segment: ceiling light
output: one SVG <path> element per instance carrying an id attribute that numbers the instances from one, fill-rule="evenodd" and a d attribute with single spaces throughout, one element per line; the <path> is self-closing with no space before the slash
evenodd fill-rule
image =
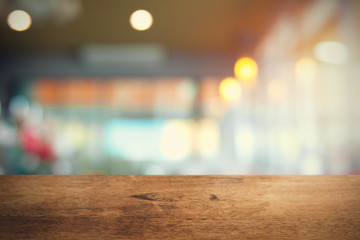
<path id="1" fill-rule="evenodd" d="M 31 19 L 30 15 L 26 12 L 21 10 L 15 10 L 9 14 L 7 21 L 10 28 L 16 31 L 24 31 L 28 29 L 31 25 Z"/>
<path id="2" fill-rule="evenodd" d="M 136 10 L 130 17 L 130 23 L 132 27 L 136 30 L 140 31 L 144 31 L 148 29 L 152 26 L 153 20 L 152 16 L 148 11 L 144 10 Z"/>

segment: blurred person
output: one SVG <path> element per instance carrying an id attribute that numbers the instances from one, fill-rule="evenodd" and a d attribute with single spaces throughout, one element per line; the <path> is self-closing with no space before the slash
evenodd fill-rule
<path id="1" fill-rule="evenodd" d="M 16 130 L 16 140 L 12 147 L 8 148 L 8 151 L 6 165 L 6 173 L 11 174 L 52 174 L 51 165 L 55 162 L 56 158 L 53 148 L 50 143 L 49 131 L 39 118 L 38 121 L 34 121 L 34 112 L 31 108 L 35 105 L 30 106 L 29 101 L 23 96 L 15 96 L 11 101 L 9 107 L 11 116 L 14 121 L 13 123 Z"/>

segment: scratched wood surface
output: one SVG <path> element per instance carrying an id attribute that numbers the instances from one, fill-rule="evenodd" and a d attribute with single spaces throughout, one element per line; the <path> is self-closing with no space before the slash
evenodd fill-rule
<path id="1" fill-rule="evenodd" d="M 360 239 L 360 176 L 0 176 L 0 239 L 212 239 Z"/>

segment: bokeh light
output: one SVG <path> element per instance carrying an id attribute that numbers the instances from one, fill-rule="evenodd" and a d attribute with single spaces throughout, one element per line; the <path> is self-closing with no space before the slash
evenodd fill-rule
<path id="1" fill-rule="evenodd" d="M 175 160 L 181 160 L 190 155 L 191 151 L 191 133 L 189 124 L 181 120 L 174 120 L 169 122 L 165 125 L 163 130 L 161 139 L 160 148 L 161 152 L 166 159 L 177 161 Z"/>
<path id="2" fill-rule="evenodd" d="M 256 62 L 252 59 L 247 57 L 246 57 L 239 59 L 236 63 L 234 69 L 234 73 L 236 77 L 237 78 L 241 80 L 245 83 L 250 83 L 254 81 L 257 76 L 258 70 L 258 68 Z"/>
<path id="3" fill-rule="evenodd" d="M 295 68 L 295 72 L 297 77 L 302 80 L 312 80 L 315 78 L 317 70 L 317 65 L 315 61 L 309 58 L 301 58 L 296 64 Z"/>
<path id="4" fill-rule="evenodd" d="M 233 102 L 239 100 L 241 96 L 242 89 L 240 84 L 236 79 L 232 78 L 228 77 L 230 78 L 226 78 L 221 81 L 219 88 L 220 95 L 222 99 L 229 102 Z"/>
<path id="5" fill-rule="evenodd" d="M 136 10 L 130 17 L 130 23 L 132 27 L 136 30 L 140 31 L 144 31 L 148 29 L 152 26 L 153 22 L 153 20 L 152 16 L 148 11 L 144 10 Z"/>
<path id="6" fill-rule="evenodd" d="M 196 137 L 197 137 L 196 141 L 195 141 L 198 153 L 201 157 L 205 158 L 209 158 L 214 157 L 218 154 L 219 150 L 220 142 L 220 131 L 217 123 L 215 120 L 208 118 L 210 119 L 203 119 L 198 122 L 198 125 L 196 129 L 197 131 Z"/>
<path id="7" fill-rule="evenodd" d="M 70 144 L 76 148 L 74 149 L 78 149 L 82 147 L 85 143 L 87 139 L 87 132 L 85 128 L 81 123 L 77 122 L 71 122 L 67 124 L 63 130 L 64 131 L 64 135 L 67 136 L 68 141 L 72 143 Z"/>
<path id="8" fill-rule="evenodd" d="M 343 64 L 347 62 L 348 58 L 348 50 L 346 46 L 343 43 L 331 41 L 324 41 L 326 42 L 321 42 L 317 44 L 314 48 L 314 54 L 317 59 L 324 62 L 335 64 Z"/>
<path id="9" fill-rule="evenodd" d="M 30 16 L 27 12 L 20 10 L 15 10 L 9 14 L 7 21 L 10 28 L 16 31 L 24 31 L 30 28 L 32 21 Z"/>

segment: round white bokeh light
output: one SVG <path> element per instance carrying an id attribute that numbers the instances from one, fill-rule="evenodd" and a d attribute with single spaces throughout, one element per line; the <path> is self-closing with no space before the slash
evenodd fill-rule
<path id="1" fill-rule="evenodd" d="M 130 17 L 130 23 L 132 27 L 136 30 L 140 31 L 144 31 L 148 29 L 152 26 L 153 20 L 152 16 L 148 11 L 144 10 L 136 10 Z"/>
<path id="2" fill-rule="evenodd" d="M 20 10 L 16 10 L 12 12 L 8 15 L 7 21 L 10 28 L 16 31 L 24 31 L 28 29 L 31 25 L 32 21 L 30 16 L 27 12 Z"/>
<path id="3" fill-rule="evenodd" d="M 330 41 L 325 41 L 317 44 L 314 49 L 314 54 L 317 59 L 324 62 L 334 64 L 340 64 L 338 65 L 344 64 L 348 61 L 349 53 L 348 49 L 346 45 L 340 42 Z"/>

